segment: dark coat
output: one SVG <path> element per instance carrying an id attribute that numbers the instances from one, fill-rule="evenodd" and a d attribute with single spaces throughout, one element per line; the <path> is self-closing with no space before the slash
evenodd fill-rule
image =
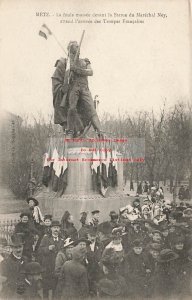
<path id="1" fill-rule="evenodd" d="M 84 224 L 86 225 L 81 225 L 83 226 L 79 229 L 78 234 L 79 238 L 87 238 L 87 234 L 90 228 L 90 225 Z"/>
<path id="2" fill-rule="evenodd" d="M 96 242 L 95 244 L 94 251 L 91 251 L 91 249 L 89 245 L 87 248 L 86 262 L 86 267 L 88 274 L 88 278 L 90 291 L 94 294 L 96 294 L 96 283 L 101 277 L 101 270 L 99 266 L 97 253 L 98 249 L 98 246 Z"/>
<path id="3" fill-rule="evenodd" d="M 176 276 L 176 284 L 175 286 L 177 295 L 189 295 L 190 293 L 190 288 L 192 276 L 192 262 L 185 256 L 181 257 L 181 256 L 177 258 L 175 262 Z"/>
<path id="4" fill-rule="evenodd" d="M 66 222 L 62 222 L 61 220 L 61 233 L 64 238 L 65 239 L 69 237 L 74 241 L 78 239 L 78 234 L 77 230 L 74 225 L 74 224 Z"/>
<path id="5" fill-rule="evenodd" d="M 41 225 L 41 231 L 39 233 L 39 238 L 36 245 L 35 250 L 37 251 L 40 245 L 42 239 L 44 235 L 51 235 L 51 227 L 49 226 Z"/>
<path id="6" fill-rule="evenodd" d="M 124 265 L 124 276 L 126 281 L 128 285 L 129 292 L 132 296 L 135 295 L 141 296 L 142 295 L 146 295 L 147 289 L 147 274 L 146 270 L 150 268 L 150 266 L 147 255 L 143 252 L 139 255 L 135 254 L 133 250 L 132 249 L 125 258 Z"/>
<path id="7" fill-rule="evenodd" d="M 38 230 L 35 227 L 31 222 L 25 223 L 19 222 L 15 227 L 15 233 L 17 233 L 22 234 L 22 238 L 24 243 L 23 254 L 23 255 L 29 257 L 30 259 L 33 251 L 32 245 L 33 247 L 34 239 L 34 235 L 37 234 L 38 234 Z"/>
<path id="8" fill-rule="evenodd" d="M 20 260 L 16 258 L 11 254 L 8 257 L 2 261 L 0 265 L 0 274 L 8 279 L 3 284 L 2 295 L 3 299 L 12 299 L 16 299 L 18 298 L 17 289 L 18 284 L 23 280 L 24 276 L 22 272 L 24 270 L 25 264 L 26 262 L 22 259 Z"/>
<path id="9" fill-rule="evenodd" d="M 21 295 L 22 300 L 33 300 L 31 299 L 39 300 L 43 299 L 43 294 L 42 285 L 36 284 L 29 282 L 26 278 L 18 285 L 17 292 L 17 293 Z"/>
<path id="10" fill-rule="evenodd" d="M 176 260 L 172 260 L 174 261 L 164 262 L 158 262 L 153 278 L 153 294 L 156 296 L 169 297 L 175 295 L 176 287 L 177 270 L 176 269 Z"/>
<path id="11" fill-rule="evenodd" d="M 63 282 L 62 293 L 62 298 L 60 299 L 64 299 L 68 297 L 80 297 L 84 298 L 84 297 L 88 296 L 89 292 L 88 279 L 86 267 L 79 262 L 72 260 L 66 262 L 63 267 L 64 278 Z"/>
<path id="12" fill-rule="evenodd" d="M 47 286 L 51 289 L 54 289 L 56 284 L 55 281 L 56 279 L 54 271 L 55 271 L 55 262 L 57 254 L 62 247 L 64 242 L 62 238 L 60 236 L 58 242 L 53 239 L 52 235 L 45 235 L 41 241 L 38 252 L 41 258 L 41 262 L 42 266 L 44 269 L 43 277 L 44 287 Z M 49 248 L 50 245 L 55 245 L 55 249 L 50 251 Z"/>
<path id="13" fill-rule="evenodd" d="M 127 294 L 127 286 L 124 278 L 121 276 L 115 273 L 114 274 L 110 274 L 107 276 L 106 276 L 99 280 L 97 286 L 99 297 L 112 297 L 116 298 L 117 297 L 122 297 L 124 300 L 124 296 L 125 298 Z"/>

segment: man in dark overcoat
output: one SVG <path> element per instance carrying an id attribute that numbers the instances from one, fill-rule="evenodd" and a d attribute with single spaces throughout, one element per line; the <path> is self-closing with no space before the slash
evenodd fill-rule
<path id="1" fill-rule="evenodd" d="M 55 275 L 55 262 L 57 254 L 59 251 L 63 246 L 64 241 L 63 240 L 60 236 L 60 229 L 61 225 L 60 225 L 59 221 L 54 221 L 53 219 L 51 226 L 51 233 L 50 235 L 46 235 L 42 238 L 40 246 L 38 251 L 41 258 L 42 267 L 43 267 L 45 271 L 43 274 L 43 294 L 45 299 L 49 298 L 49 294 L 52 294 L 52 298 L 54 295 L 57 283 L 57 278 Z"/>
<path id="2" fill-rule="evenodd" d="M 23 276 L 22 272 L 25 266 L 26 262 L 23 258 L 22 256 L 23 248 L 23 243 L 21 238 L 18 234 L 14 234 L 11 238 L 10 246 L 12 251 L 10 255 L 1 262 L 0 267 L 0 275 L 6 278 L 6 280 L 3 284 L 3 287 L 1 293 L 1 299 L 18 299 L 19 297 L 17 293 L 17 288 L 18 284 L 22 281 L 23 277 Z"/>

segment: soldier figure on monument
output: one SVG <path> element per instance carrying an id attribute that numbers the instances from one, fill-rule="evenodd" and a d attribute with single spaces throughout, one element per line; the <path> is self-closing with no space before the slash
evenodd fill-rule
<path id="1" fill-rule="evenodd" d="M 90 62 L 87 58 L 83 59 L 79 58 L 80 49 L 80 45 L 75 40 L 69 43 L 67 50 L 68 50 L 68 59 L 61 58 L 57 61 L 55 65 L 56 69 L 52 77 L 53 104 L 54 108 L 54 124 L 60 124 L 69 137 L 77 137 L 83 135 L 90 124 L 93 126 L 99 137 L 101 136 L 100 131 L 100 123 L 94 104 L 88 85 L 88 81 L 87 77 L 93 75 L 93 71 Z"/>

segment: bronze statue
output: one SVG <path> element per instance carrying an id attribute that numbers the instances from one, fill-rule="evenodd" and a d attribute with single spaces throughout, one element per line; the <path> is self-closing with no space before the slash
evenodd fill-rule
<path id="1" fill-rule="evenodd" d="M 56 69 L 52 77 L 53 104 L 54 108 L 54 124 L 60 124 L 66 132 L 68 136 L 73 137 L 83 136 L 85 131 L 88 126 L 92 125 L 99 136 L 100 136 L 100 123 L 94 104 L 88 85 L 88 76 L 92 76 L 93 72 L 90 61 L 86 58 L 82 60 L 79 56 L 80 50 L 80 46 L 75 40 L 69 43 L 67 50 L 68 50 L 68 58 L 61 58 L 57 61 L 55 65 Z"/>

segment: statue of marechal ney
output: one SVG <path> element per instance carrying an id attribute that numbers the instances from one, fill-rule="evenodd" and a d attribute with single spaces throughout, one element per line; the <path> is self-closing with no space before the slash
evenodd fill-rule
<path id="1" fill-rule="evenodd" d="M 83 31 L 79 44 L 75 41 L 70 41 L 67 48 L 67 58 L 62 57 L 55 62 L 55 71 L 52 77 L 53 106 L 54 108 L 54 123 L 62 126 L 64 131 L 68 137 L 74 137 L 84 136 L 85 132 L 92 125 L 99 138 L 101 135 L 100 123 L 88 84 L 88 77 L 93 75 L 91 64 L 88 58 L 84 59 L 80 58 L 80 49 L 85 31 Z M 61 47 L 61 45 L 51 30 L 44 24 L 39 32 L 40 35 L 47 39 L 48 35 L 52 35 Z"/>
<path id="2" fill-rule="evenodd" d="M 67 53 L 51 30 L 44 24 L 38 34 L 46 39 L 49 35 L 53 36 L 58 44 L 66 54 L 66 58 L 61 58 L 56 61 L 55 66 L 55 70 L 52 79 L 53 104 L 54 110 L 54 123 L 61 125 L 66 136 L 69 139 L 74 138 L 85 137 L 89 129 L 92 125 L 100 141 L 104 138 L 100 123 L 88 84 L 88 77 L 93 75 L 91 64 L 88 58 L 84 59 L 80 58 L 80 49 L 85 32 L 84 30 L 79 43 L 72 41 L 67 45 Z M 116 157 L 116 151 L 108 154 L 97 151 L 93 153 L 94 158 L 99 158 L 104 155 L 107 156 L 109 163 L 93 162 L 92 168 L 93 182 L 94 190 L 105 188 L 107 190 L 108 185 L 113 187 L 117 186 L 117 165 L 111 162 L 111 155 Z M 57 178 L 54 191 L 61 191 L 61 196 L 65 189 L 67 181 L 67 166 L 65 162 L 56 160 L 52 164 L 52 168 L 50 162 L 45 159 L 43 183 L 47 187 L 50 181 L 53 187 L 55 182 L 50 180 L 53 169 Z M 53 138 L 53 148 L 51 140 L 48 148 L 47 157 L 55 157 L 54 152 L 55 146 Z M 61 139 L 64 147 L 60 147 L 62 151 L 61 158 L 66 155 L 65 139 Z M 108 147 L 112 148 L 112 143 L 109 143 Z M 100 144 L 96 146 L 100 148 Z M 61 165 L 63 170 L 61 173 Z"/>

